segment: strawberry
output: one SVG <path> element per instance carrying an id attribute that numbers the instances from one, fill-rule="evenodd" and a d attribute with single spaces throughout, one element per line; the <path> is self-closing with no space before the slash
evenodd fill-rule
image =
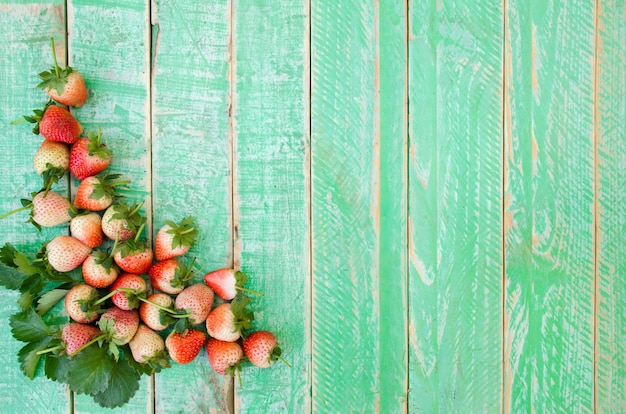
<path id="1" fill-rule="evenodd" d="M 82 267 L 82 273 L 85 283 L 96 288 L 104 288 L 110 286 L 117 279 L 119 272 L 112 262 L 112 257 L 105 250 L 98 250 L 93 252 L 84 260 Z"/>
<path id="2" fill-rule="evenodd" d="M 235 342 L 231 342 L 221 341 L 213 338 L 209 338 L 206 344 L 207 355 L 211 366 L 218 374 L 223 375 L 227 374 L 232 375 L 239 372 L 240 368 L 240 363 L 243 356 L 243 352 L 241 346 Z"/>
<path id="3" fill-rule="evenodd" d="M 78 107 L 82 106 L 86 100 L 87 96 L 87 89 L 82 75 L 69 66 L 64 69 L 60 68 L 57 63 L 56 54 L 54 46 L 54 41 L 51 39 L 52 52 L 53 56 L 53 65 L 50 71 L 41 72 L 39 75 L 42 80 L 37 86 L 42 89 L 54 100 L 64 105 Z"/>
<path id="4" fill-rule="evenodd" d="M 52 168 L 56 168 L 63 171 L 67 171 L 70 164 L 70 150 L 66 144 L 47 140 L 43 140 L 39 148 L 35 154 L 33 162 L 34 168 L 37 174 L 41 175 L 46 171 Z"/>
<path id="5" fill-rule="evenodd" d="M 111 296 L 111 299 L 116 306 L 124 310 L 130 310 L 137 309 L 140 304 L 140 299 L 137 297 L 145 297 L 147 290 L 147 285 L 144 279 L 140 276 L 136 274 L 126 273 L 122 273 L 111 286 L 110 289 L 111 293 L 112 293 L 119 289 L 124 289 L 124 291 L 118 291 Z"/>
<path id="6" fill-rule="evenodd" d="M 141 226 L 145 224 L 146 218 L 139 213 L 140 208 L 143 206 L 143 202 L 139 204 L 134 203 L 130 206 L 122 201 L 118 201 L 106 210 L 102 218 L 102 228 L 103 232 L 109 239 L 114 240 L 117 238 L 121 241 L 134 237 Z"/>
<path id="7" fill-rule="evenodd" d="M 146 240 L 127 239 L 118 246 L 113 256 L 115 263 L 123 270 L 130 273 L 141 274 L 148 272 L 152 264 L 153 256 L 152 250 L 148 245 Z"/>
<path id="8" fill-rule="evenodd" d="M 100 331 L 96 326 L 79 323 L 67 323 L 62 329 L 62 339 L 65 344 L 65 350 L 67 354 L 71 356 L 78 350 L 92 340 Z"/>
<path id="9" fill-rule="evenodd" d="M 35 194 L 32 200 L 22 199 L 22 207 L 3 214 L 0 217 L 2 219 L 18 212 L 29 209 L 31 210 L 31 218 L 28 220 L 40 230 L 42 226 L 47 227 L 51 227 L 65 223 L 70 221 L 70 211 L 72 208 L 68 200 L 60 195 L 50 191 L 48 192 L 43 191 Z"/>
<path id="10" fill-rule="evenodd" d="M 80 184 L 76 192 L 74 203 L 75 207 L 92 211 L 99 211 L 104 210 L 111 206 L 117 195 L 115 190 L 117 186 L 128 184 L 128 180 L 120 181 L 114 181 L 122 175 L 120 174 L 106 174 L 102 177 L 91 176 L 84 179 Z"/>
<path id="11" fill-rule="evenodd" d="M 214 290 L 219 297 L 225 300 L 232 300 L 239 292 L 249 292 L 263 297 L 263 294 L 243 287 L 247 279 L 247 275 L 243 272 L 228 268 L 224 268 L 207 273 L 204 277 L 205 283 Z"/>
<path id="12" fill-rule="evenodd" d="M 141 323 L 134 336 L 129 343 L 129 347 L 131 351 L 134 360 L 139 363 L 144 364 L 148 364 L 155 370 L 171 366 L 167 357 L 164 340 L 157 333 Z"/>
<path id="13" fill-rule="evenodd" d="M 88 138 L 79 139 L 72 147 L 69 157 L 69 167 L 70 171 L 77 179 L 81 181 L 90 176 L 94 176 L 104 171 L 110 164 L 112 153 L 105 145 L 101 143 L 101 130 L 98 126 L 98 134 L 88 131 Z"/>
<path id="14" fill-rule="evenodd" d="M 150 281 L 153 287 L 163 292 L 171 294 L 179 294 L 185 287 L 189 280 L 193 278 L 194 274 L 191 270 L 191 265 L 189 267 L 175 259 L 169 259 L 153 264 L 149 270 Z"/>
<path id="15" fill-rule="evenodd" d="M 281 357 L 281 349 L 278 345 L 275 337 L 271 332 L 265 331 L 255 331 L 245 338 L 243 342 L 243 349 L 246 356 L 251 363 L 261 368 L 267 368 L 279 359 L 289 366 Z"/>
<path id="16" fill-rule="evenodd" d="M 68 272 L 76 268 L 82 264 L 91 252 L 91 248 L 90 248 L 78 240 L 70 236 L 61 235 L 54 238 L 47 244 L 46 249 L 48 262 L 54 269 L 60 272 Z"/>
<path id="17" fill-rule="evenodd" d="M 55 105 L 49 102 L 43 109 L 34 110 L 34 116 L 25 116 L 21 119 L 12 122 L 14 125 L 24 121 L 35 124 L 32 132 L 37 135 L 41 135 L 46 139 L 50 141 L 71 144 L 76 143 L 84 129 L 66 108 Z"/>
<path id="18" fill-rule="evenodd" d="M 155 256 L 158 261 L 166 260 L 186 254 L 197 238 L 198 232 L 193 223 L 193 217 L 187 217 L 178 224 L 168 220 L 165 225 L 158 231 L 155 242 Z"/>
<path id="19" fill-rule="evenodd" d="M 213 304 L 214 296 L 213 291 L 205 285 L 201 284 L 193 284 L 184 289 L 175 299 L 175 308 L 191 313 L 188 317 L 189 322 L 194 325 L 205 322 Z"/>
<path id="20" fill-rule="evenodd" d="M 206 320 L 207 333 L 212 337 L 221 341 L 232 342 L 237 341 L 245 331 L 252 328 L 251 321 L 253 321 L 254 317 L 251 311 L 247 309 L 250 299 L 248 296 L 241 298 L 237 298 L 231 303 L 224 303 L 216 307 L 211 311 Z"/>
<path id="21" fill-rule="evenodd" d="M 94 212 L 86 214 L 80 214 L 73 217 L 70 221 L 70 235 L 79 240 L 89 247 L 94 248 L 99 246 L 103 243 L 104 236 L 101 229 L 101 216 Z"/>
<path id="22" fill-rule="evenodd" d="M 139 325 L 139 318 L 137 312 L 132 310 L 124 310 L 114 306 L 103 313 L 98 323 L 100 330 L 109 334 L 109 340 L 118 345 L 125 345 L 134 337 Z"/>
<path id="23" fill-rule="evenodd" d="M 148 296 L 147 301 L 152 303 L 144 302 L 141 303 L 139 309 L 139 314 L 142 321 L 153 330 L 158 331 L 164 330 L 169 326 L 171 322 L 168 318 L 169 313 L 162 310 L 161 308 L 166 308 L 173 309 L 174 300 L 166 294 L 160 293 L 156 293 Z M 160 306 L 160 308 L 154 305 Z"/>
<path id="24" fill-rule="evenodd" d="M 65 297 L 64 302 L 66 312 L 71 319 L 79 323 L 87 324 L 92 322 L 98 318 L 99 303 L 97 303 L 98 299 L 98 295 L 96 289 L 86 284 L 78 284 L 68 291 Z"/>
<path id="25" fill-rule="evenodd" d="M 182 333 L 174 331 L 166 338 L 165 345 L 173 361 L 179 364 L 188 364 L 196 357 L 204 345 L 206 339 L 205 334 L 201 331 L 193 329 L 189 329 Z"/>

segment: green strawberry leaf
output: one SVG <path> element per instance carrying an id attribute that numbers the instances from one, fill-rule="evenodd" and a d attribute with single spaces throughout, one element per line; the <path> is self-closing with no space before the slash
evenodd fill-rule
<path id="1" fill-rule="evenodd" d="M 0 249 L 0 262 L 10 267 L 15 268 L 14 259 L 17 252 L 14 246 L 10 243 L 5 243 Z"/>
<path id="2" fill-rule="evenodd" d="M 101 129 L 99 126 L 97 134 L 91 131 L 87 133 L 89 141 L 87 148 L 89 152 L 89 156 L 97 156 L 102 159 L 105 160 L 112 156 L 112 151 L 107 147 L 101 143 Z"/>
<path id="3" fill-rule="evenodd" d="M 25 275 L 17 270 L 8 266 L 4 262 L 0 264 L 0 285 L 8 289 L 13 290 L 19 290 L 21 286 L 25 279 Z"/>
<path id="4" fill-rule="evenodd" d="M 45 359 L 44 372 L 47 378 L 53 381 L 57 381 L 63 383 L 67 383 L 67 376 L 68 370 L 70 363 L 70 359 L 65 355 L 56 355 L 51 353 L 47 353 Z"/>
<path id="5" fill-rule="evenodd" d="M 134 360 L 131 350 L 128 346 L 121 347 L 124 354 L 126 360 L 131 368 L 139 375 L 150 375 L 153 373 L 153 369 L 147 364 L 141 364 Z"/>
<path id="6" fill-rule="evenodd" d="M 39 341 L 51 335 L 51 333 L 48 327 L 40 316 L 31 307 L 21 312 L 13 315 L 10 318 L 11 332 L 14 338 L 23 342 L 32 342 Z"/>
<path id="7" fill-rule="evenodd" d="M 174 236 L 172 240 L 172 249 L 176 249 L 180 246 L 192 246 L 195 242 L 198 235 L 198 231 L 194 225 L 194 219 L 191 215 L 181 220 L 181 222 L 177 224 L 172 221 L 166 221 L 166 223 L 172 228 L 166 231 L 169 234 L 173 234 Z"/>
<path id="8" fill-rule="evenodd" d="M 43 315 L 58 303 L 62 299 L 63 299 L 69 290 L 63 289 L 53 289 L 43 294 L 38 300 L 36 310 L 39 315 Z"/>
<path id="9" fill-rule="evenodd" d="M 38 352 L 46 348 L 50 340 L 49 337 L 37 342 L 30 342 L 18 351 L 18 361 L 20 362 L 20 366 L 24 374 L 31 380 L 34 378 L 37 368 L 42 357 Z"/>
<path id="10" fill-rule="evenodd" d="M 13 261 L 17 270 L 29 276 L 37 273 L 38 271 L 37 267 L 33 265 L 30 259 L 26 256 L 18 251 L 16 251 Z"/>
<path id="11" fill-rule="evenodd" d="M 109 385 L 109 381 L 112 375 L 112 370 L 115 364 L 111 357 L 108 355 L 106 347 L 91 346 L 86 348 L 76 355 L 70 360 L 67 372 L 67 382 L 71 390 L 80 394 L 89 394 L 93 395 L 105 391 Z"/>
<path id="12" fill-rule="evenodd" d="M 139 382 L 140 376 L 129 364 L 126 359 L 121 359 L 112 365 L 108 382 L 104 389 L 96 393 L 92 393 L 94 400 L 101 406 L 107 408 L 113 408 L 121 406 L 128 402 L 135 394 L 139 387 Z"/>

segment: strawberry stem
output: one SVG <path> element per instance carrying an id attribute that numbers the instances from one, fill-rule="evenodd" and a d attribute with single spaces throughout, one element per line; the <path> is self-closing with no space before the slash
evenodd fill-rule
<path id="1" fill-rule="evenodd" d="M 287 367 L 292 368 L 291 364 L 290 364 L 284 359 L 280 356 L 278 356 L 280 355 L 276 356 L 278 360 L 279 360 L 287 366 Z"/>
<path id="2" fill-rule="evenodd" d="M 36 353 L 36 355 L 40 355 L 62 349 L 65 347 L 62 345 L 58 345 L 53 347 L 52 347 L 41 350 Z"/>
<path id="3" fill-rule="evenodd" d="M 88 342 L 82 346 L 72 353 L 67 356 L 72 357 L 80 352 L 89 346 L 98 341 L 105 338 L 108 335 L 105 333 L 101 333 L 103 334 L 97 335 Z"/>
<path id="4" fill-rule="evenodd" d="M 9 216 L 18 212 L 26 210 L 32 207 L 32 204 L 27 204 L 27 205 L 0 215 L 0 220 L 5 218 Z"/>
<path id="5" fill-rule="evenodd" d="M 142 223 L 135 236 L 134 241 L 134 242 L 138 242 L 142 233 L 144 228 L 145 228 L 145 223 Z"/>
<path id="6" fill-rule="evenodd" d="M 129 217 L 132 216 L 139 211 L 142 206 L 144 205 L 145 201 L 146 200 L 142 200 L 142 202 L 137 205 L 137 207 L 128 214 Z"/>
<path id="7" fill-rule="evenodd" d="M 157 308 L 173 315 L 177 315 L 175 311 L 171 309 L 155 303 L 147 299 L 140 297 L 138 297 L 139 300 L 146 303 L 156 307 Z M 128 289 L 131 290 L 132 292 L 132 289 Z"/>
<path id="8" fill-rule="evenodd" d="M 260 292 L 245 288 L 241 287 L 235 286 L 235 289 L 244 292 L 251 293 L 258 296 L 264 296 L 264 294 Z"/>
<path id="9" fill-rule="evenodd" d="M 108 294 L 94 302 L 94 306 L 102 303 L 113 296 L 120 291 L 125 291 L 124 288 L 118 288 L 112 291 Z M 129 290 L 134 292 L 134 290 L 130 289 L 126 289 Z"/>
<path id="10" fill-rule="evenodd" d="M 54 65 L 55 71 L 57 78 L 60 78 L 59 67 L 57 61 L 56 53 L 55 49 L 54 38 L 52 38 L 50 39 L 52 52 Z"/>
<path id="11" fill-rule="evenodd" d="M 15 120 L 10 123 L 12 125 L 17 125 L 21 123 L 26 121 L 26 119 L 25 118 L 21 118 L 16 120 Z"/>

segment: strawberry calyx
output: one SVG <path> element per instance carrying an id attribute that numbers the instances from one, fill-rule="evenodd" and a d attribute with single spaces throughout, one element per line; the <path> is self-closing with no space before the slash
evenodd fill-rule
<path id="1" fill-rule="evenodd" d="M 194 224 L 194 220 L 192 216 L 182 219 L 179 224 L 169 220 L 165 223 L 171 227 L 165 232 L 173 235 L 172 244 L 172 249 L 175 249 L 181 246 L 187 246 L 191 247 L 194 243 L 198 235 L 198 231 Z"/>
<path id="2" fill-rule="evenodd" d="M 68 66 L 64 69 L 61 69 L 58 65 L 54 43 L 54 39 L 50 38 L 53 61 L 53 65 L 50 70 L 39 73 L 39 77 L 43 80 L 36 86 L 44 90 L 49 89 L 55 89 L 60 96 L 63 91 L 64 87 L 67 82 L 67 78 L 73 71 L 72 67 Z"/>
<path id="3" fill-rule="evenodd" d="M 188 282 L 192 280 L 196 273 L 193 270 L 193 265 L 195 264 L 196 258 L 194 257 L 192 261 L 189 265 L 179 262 L 177 268 L 176 266 L 175 275 L 170 282 L 171 286 L 174 288 L 178 288 L 187 286 Z"/>
<path id="4" fill-rule="evenodd" d="M 102 266 L 106 271 L 108 275 L 111 269 L 115 266 L 113 258 L 113 249 L 108 249 L 106 250 L 100 249 L 93 251 L 91 255 L 95 258 L 95 264 Z"/>
<path id="5" fill-rule="evenodd" d="M 225 374 L 228 375 L 235 377 L 238 379 L 238 383 L 240 387 L 242 386 L 241 373 L 241 364 L 243 360 L 243 358 L 238 361 L 238 362 L 227 367 L 224 371 Z"/>
<path id="6" fill-rule="evenodd" d="M 116 187 L 125 186 L 130 183 L 130 180 L 123 180 L 115 181 L 123 175 L 121 174 L 116 174 L 106 173 L 104 176 L 97 178 L 98 182 L 92 185 L 92 192 L 89 197 L 91 199 L 97 200 L 105 197 L 109 197 L 114 199 L 120 197 L 120 195 L 116 193 Z"/>
<path id="7" fill-rule="evenodd" d="M 86 313 L 86 319 L 91 319 L 95 313 L 101 313 L 101 304 L 107 299 L 100 299 L 96 293 L 92 293 L 89 297 L 85 299 L 81 299 L 77 300 L 80 306 L 81 311 Z"/>
<path id="8" fill-rule="evenodd" d="M 11 125 L 16 125 L 21 123 L 25 121 L 35 125 L 32 130 L 33 134 L 39 135 L 40 131 L 39 124 L 48 108 L 56 105 L 51 99 L 44 105 L 43 109 L 37 109 L 33 110 L 33 115 L 31 116 L 25 115 L 21 118 L 18 119 L 11 122 Z"/>
<path id="9" fill-rule="evenodd" d="M 105 160 L 112 156 L 111 150 L 105 145 L 101 143 L 101 129 L 102 128 L 98 127 L 97 134 L 91 131 L 87 132 L 89 142 L 87 148 L 89 156 L 97 156 L 102 159 Z"/>
<path id="10" fill-rule="evenodd" d="M 288 367 L 290 368 L 292 367 L 290 363 L 285 360 L 281 355 L 282 355 L 282 349 L 277 344 L 272 350 L 270 354 L 269 359 L 272 363 L 278 360 L 280 361 Z"/>
<path id="11" fill-rule="evenodd" d="M 61 178 L 63 178 L 67 170 L 63 168 L 55 166 L 49 163 L 46 163 L 46 168 L 41 175 L 43 182 L 43 191 L 45 191 L 44 196 L 47 194 L 53 184 L 57 183 Z"/>
<path id="12" fill-rule="evenodd" d="M 144 200 L 140 203 L 134 202 L 130 205 L 122 201 L 119 201 L 113 205 L 114 214 L 111 216 L 110 221 L 117 220 L 125 220 L 126 227 L 131 233 L 140 234 L 137 230 L 141 228 L 145 225 L 147 219 L 139 212 L 144 203 Z"/>
<path id="13" fill-rule="evenodd" d="M 234 316 L 234 326 L 236 331 L 240 334 L 242 338 L 245 338 L 245 332 L 253 328 L 252 322 L 254 321 L 254 315 L 252 311 L 247 308 L 251 300 L 249 296 L 239 296 L 234 298 L 230 305 L 230 309 Z"/>
<path id="14" fill-rule="evenodd" d="M 264 294 L 260 292 L 245 288 L 244 287 L 245 284 L 247 280 L 247 274 L 241 271 L 236 271 L 234 276 L 235 278 L 235 289 L 240 292 L 246 293 L 250 293 L 259 296 L 264 296 Z M 241 294 L 244 296 L 246 295 Z"/>
<path id="15" fill-rule="evenodd" d="M 150 357 L 144 357 L 146 362 L 144 364 L 148 366 L 150 369 L 151 374 L 155 372 L 159 372 L 161 369 L 170 368 L 171 364 L 168 352 L 165 350 L 161 350 L 156 353 Z"/>

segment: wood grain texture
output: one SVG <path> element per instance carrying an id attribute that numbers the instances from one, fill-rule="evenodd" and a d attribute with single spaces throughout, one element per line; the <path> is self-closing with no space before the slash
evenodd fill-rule
<path id="1" fill-rule="evenodd" d="M 406 161 L 406 4 L 396 2 L 312 1 L 312 188 L 313 272 L 313 412 L 402 412 L 406 410 L 407 379 L 406 374 Z"/>
<path id="2" fill-rule="evenodd" d="M 0 4 L 0 64 L 0 158 L 1 172 L 0 177 L 0 211 L 7 212 L 20 207 L 20 198 L 29 198 L 30 193 L 41 188 L 42 180 L 33 170 L 33 157 L 43 139 L 31 133 L 32 124 L 9 125 L 11 121 L 32 113 L 33 109 L 42 108 L 48 97 L 36 86 L 39 82 L 38 73 L 49 68 L 52 61 L 49 38 L 54 37 L 60 62 L 65 60 L 65 44 L 64 4 L 59 1 L 43 0 L 39 1 L 11 1 Z M 22 374 L 16 353 L 24 346 L 10 335 L 9 317 L 19 311 L 17 300 L 19 295 L 15 292 L 2 289 L 0 304 L 0 346 L 3 351 L 0 355 L 0 364 L 4 367 L 0 382 L 0 401 L 1 411 L 9 413 L 68 412 L 71 404 L 70 396 L 65 386 L 48 380 L 40 368 L 32 381 Z M 27 253 L 35 254 L 44 242 L 59 234 L 67 234 L 67 227 L 44 228 L 41 234 L 28 222 L 28 212 L 21 212 L 0 221 L 0 233 L 3 237 L 1 243 L 10 242 Z M 68 194 L 67 182 L 61 182 L 54 190 L 62 194 Z"/>
<path id="3" fill-rule="evenodd" d="M 626 3 L 622 0 L 608 0 L 600 2 L 597 33 L 598 43 L 596 70 L 597 82 L 596 88 L 597 192 L 597 239 L 596 356 L 596 413 L 626 412 L 626 261 L 626 198 L 624 187 L 626 180 Z"/>
<path id="4" fill-rule="evenodd" d="M 67 6 L 69 63 L 83 74 L 89 91 L 87 102 L 73 113 L 86 130 L 96 131 L 99 125 L 102 130 L 102 141 L 114 152 L 109 171 L 120 173 L 132 181 L 128 190 L 124 193 L 128 200 L 145 200 L 144 213 L 148 216 L 147 235 L 151 234 L 150 164 L 150 81 L 149 76 L 150 42 L 148 3 L 142 0 L 108 1 L 90 0 L 70 0 Z M 152 401 L 151 378 L 142 376 L 141 386 L 129 403 L 115 411 L 131 413 L 144 412 L 151 409 Z M 76 395 L 74 404 L 75 412 L 94 413 L 111 411 L 98 407 L 90 396 Z"/>
<path id="5" fill-rule="evenodd" d="M 241 387 L 236 388 L 235 407 L 238 413 L 305 413 L 310 411 L 310 342 L 309 337 L 310 287 L 308 194 L 309 148 L 308 120 L 306 114 L 308 89 L 305 80 L 309 69 L 306 57 L 308 3 L 304 0 L 251 0 L 235 1 L 233 10 L 234 34 L 234 65 L 232 69 L 233 105 L 233 126 L 235 237 L 235 262 L 249 275 L 248 284 L 251 289 L 263 292 L 265 297 L 254 297 L 255 327 L 273 332 L 282 348 L 284 357 L 293 368 L 277 363 L 265 370 L 254 368 L 244 370 Z"/>
<path id="6" fill-rule="evenodd" d="M 594 78 L 595 12 L 593 2 L 582 1 L 566 2 L 562 1 L 532 2 L 509 0 L 506 12 L 506 51 L 505 208 L 506 297 L 505 302 L 505 377 L 504 412 L 526 412 L 530 407 L 537 412 L 589 413 L 593 409 L 594 285 Z"/>
<path id="7" fill-rule="evenodd" d="M 409 344 L 410 412 L 499 412 L 501 407 L 502 287 L 502 37 L 502 6 L 490 1 L 445 1 L 411 2 L 410 13 L 409 73 L 409 259 Z"/>
<path id="8" fill-rule="evenodd" d="M 153 215 L 155 232 L 168 220 L 179 221 L 190 214 L 195 218 L 200 237 L 185 259 L 188 263 L 194 256 L 205 270 L 196 276 L 196 282 L 201 282 L 206 271 L 232 266 L 231 157 L 229 138 L 229 30 L 230 3 L 226 0 L 177 2 L 164 0 L 154 2 L 152 8 L 154 40 L 153 83 L 153 133 L 152 156 Z M 187 412 L 191 413 L 226 412 L 232 404 L 232 381 L 215 373 L 209 363 L 204 349 L 192 364 L 175 366 L 156 375 L 155 406 L 157 413 Z"/>

